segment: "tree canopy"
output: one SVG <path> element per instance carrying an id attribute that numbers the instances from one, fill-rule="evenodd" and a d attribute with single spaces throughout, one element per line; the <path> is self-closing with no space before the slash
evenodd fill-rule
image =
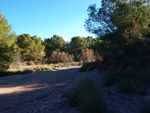
<path id="1" fill-rule="evenodd" d="M 80 52 L 81 50 L 86 48 L 87 46 L 87 40 L 84 40 L 86 39 L 79 37 L 81 36 L 77 36 L 72 38 L 70 43 L 71 45 L 72 54 L 73 52 L 74 54 Z"/>
<path id="2" fill-rule="evenodd" d="M 64 51 L 65 42 L 63 38 L 62 37 L 57 35 L 53 35 L 53 37 L 46 39 L 44 41 L 45 48 L 46 56 L 50 56 L 52 52 L 56 51 L 59 52 Z"/>
<path id="3" fill-rule="evenodd" d="M 88 9 L 88 19 L 86 19 L 85 23 L 85 27 L 87 30 L 88 31 L 97 35 L 100 36 L 110 33 L 116 32 L 125 33 L 123 34 L 127 36 L 131 35 L 134 35 L 133 29 L 136 29 L 136 35 L 140 36 L 143 35 L 147 35 L 150 31 L 149 27 L 150 23 L 150 0 L 102 0 L 102 4 L 100 8 L 97 8 L 96 5 L 90 5 Z"/>
<path id="4" fill-rule="evenodd" d="M 40 37 L 37 37 L 35 34 L 32 38 L 30 35 L 31 34 L 21 34 L 23 35 L 19 35 L 17 38 L 17 43 L 20 49 L 22 56 L 24 60 L 29 60 L 27 61 L 32 60 L 37 61 L 42 60 L 42 58 L 44 55 L 44 48 L 45 48 L 43 44 L 42 46 L 42 41 Z"/>
<path id="5" fill-rule="evenodd" d="M 0 71 L 5 71 L 9 66 L 15 59 L 16 55 L 16 44 L 15 46 L 16 35 L 15 33 L 11 31 L 11 25 L 8 25 L 7 19 L 0 13 Z"/>

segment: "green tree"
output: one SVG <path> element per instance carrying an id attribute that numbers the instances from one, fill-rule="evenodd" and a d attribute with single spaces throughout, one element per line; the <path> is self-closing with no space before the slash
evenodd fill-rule
<path id="1" fill-rule="evenodd" d="M 64 39 L 60 36 L 56 35 L 53 35 L 53 37 L 46 39 L 44 41 L 45 48 L 46 56 L 50 56 L 52 52 L 56 51 L 59 52 L 60 52 L 64 51 L 65 43 Z"/>
<path id="2" fill-rule="evenodd" d="M 35 34 L 32 38 L 30 35 L 31 34 L 23 34 L 17 37 L 17 43 L 20 49 L 23 59 L 29 61 L 31 60 L 36 61 L 41 61 L 44 55 L 44 48 L 45 48 L 43 44 L 42 46 L 42 41 L 40 37 L 38 38 Z"/>
<path id="3" fill-rule="evenodd" d="M 72 49 L 71 50 L 71 46 L 70 42 L 66 42 L 64 49 L 65 49 L 65 52 L 70 53 Z"/>
<path id="4" fill-rule="evenodd" d="M 87 36 L 89 37 L 83 38 L 87 40 L 87 46 L 88 48 L 92 48 L 93 44 L 94 46 L 95 41 L 93 37 L 91 36 Z"/>
<path id="5" fill-rule="evenodd" d="M 102 4 L 101 8 L 96 8 L 96 5 L 90 5 L 88 9 L 88 13 L 89 17 L 86 21 L 85 23 L 85 27 L 87 30 L 88 31 L 100 36 L 110 33 L 118 32 L 124 36 L 125 38 L 130 37 L 134 35 L 136 35 L 136 37 L 140 38 L 145 35 L 149 34 L 150 30 L 149 28 L 150 20 L 150 1 L 148 0 L 102 0 Z"/>
<path id="6" fill-rule="evenodd" d="M 86 30 L 99 36 L 101 41 L 96 44 L 99 45 L 99 52 L 100 50 L 104 51 L 101 53 L 104 53 L 108 51 L 113 52 L 120 50 L 122 50 L 129 45 L 133 45 L 142 41 L 146 37 L 150 37 L 150 0 L 102 0 L 102 4 L 100 8 L 97 8 L 96 5 L 90 5 L 88 9 L 88 18 L 85 22 L 85 26 Z M 106 50 L 102 50 L 103 47 Z"/>
<path id="7" fill-rule="evenodd" d="M 15 40 L 17 36 L 16 36 L 14 32 L 11 32 L 11 25 L 8 25 L 7 19 L 0 13 L 0 71 L 6 71 L 4 70 L 8 69 L 9 65 L 15 60 L 16 56 L 16 49 Z"/>
<path id="8" fill-rule="evenodd" d="M 79 37 L 81 36 L 77 36 L 72 38 L 70 43 L 71 45 L 72 53 L 75 54 L 73 53 L 77 53 L 81 52 L 81 50 L 86 48 L 87 46 L 87 40 L 84 40 L 86 39 Z"/>

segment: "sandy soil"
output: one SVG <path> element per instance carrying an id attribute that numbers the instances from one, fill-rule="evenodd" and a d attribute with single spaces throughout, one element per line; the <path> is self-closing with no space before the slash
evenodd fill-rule
<path id="1" fill-rule="evenodd" d="M 63 96 L 65 89 L 69 87 L 82 73 L 79 73 L 78 69 L 79 71 L 80 66 L 69 66 L 71 67 L 66 67 L 56 68 L 56 69 L 52 71 L 48 71 L 38 72 L 21 75 L 16 75 L 5 77 L 1 77 L 0 80 L 0 112 L 3 113 L 79 113 L 78 109 L 70 107 L 68 102 L 66 98 L 64 97 Z"/>

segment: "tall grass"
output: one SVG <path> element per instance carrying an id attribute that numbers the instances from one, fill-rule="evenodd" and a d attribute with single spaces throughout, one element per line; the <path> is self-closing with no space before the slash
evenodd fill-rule
<path id="1" fill-rule="evenodd" d="M 84 113 L 107 113 L 107 111 L 105 103 L 102 96 L 96 89 L 95 85 L 94 85 L 92 80 L 89 78 L 85 78 L 81 80 L 76 86 L 73 90 L 69 91 L 66 92 L 66 95 L 69 101 L 72 106 L 78 106 L 80 111 Z"/>

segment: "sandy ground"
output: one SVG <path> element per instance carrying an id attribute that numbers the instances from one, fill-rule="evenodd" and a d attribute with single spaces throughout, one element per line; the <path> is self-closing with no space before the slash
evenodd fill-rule
<path id="1" fill-rule="evenodd" d="M 0 112 L 3 113 L 79 113 L 78 109 L 70 107 L 68 102 L 66 98 L 64 97 L 63 96 L 65 89 L 69 87 L 82 73 L 79 73 L 79 70 L 80 66 L 69 66 L 71 67 L 66 67 L 56 68 L 56 69 L 52 71 L 48 71 L 38 72 L 21 75 L 16 75 L 5 77 L 1 77 L 0 80 Z"/>

